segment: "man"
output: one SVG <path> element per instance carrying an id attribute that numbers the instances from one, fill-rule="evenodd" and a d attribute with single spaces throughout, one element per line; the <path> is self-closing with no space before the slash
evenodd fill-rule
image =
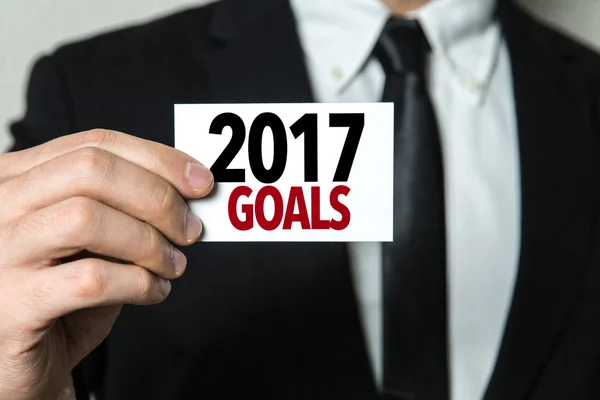
<path id="1" fill-rule="evenodd" d="M 225 0 L 141 26 L 116 32 L 65 47 L 39 61 L 32 72 L 26 117 L 14 125 L 15 151 L 31 147 L 67 133 L 106 127 L 172 146 L 174 103 L 357 101 L 393 100 L 399 110 L 395 141 L 406 144 L 407 121 L 418 121 L 417 139 L 427 138 L 434 164 L 443 160 L 443 179 L 432 166 L 415 185 L 427 197 L 426 208 L 407 214 L 420 223 L 405 239 L 430 236 L 414 265 L 427 259 L 427 276 L 401 269 L 398 281 L 387 267 L 407 263 L 402 249 L 372 244 L 306 243 L 201 243 L 182 249 L 188 261 L 185 278 L 174 281 L 169 300 L 156 307 L 123 309 L 107 340 L 84 362 L 87 386 L 101 399 L 165 399 L 258 397 L 268 399 L 397 399 L 510 400 L 595 399 L 600 397 L 600 282 L 598 216 L 599 59 L 596 54 L 531 20 L 510 2 L 485 0 L 381 1 Z M 198 239 L 198 223 L 185 235 L 188 218 L 181 198 L 202 198 L 212 187 L 211 177 L 196 160 L 133 137 L 93 131 L 2 157 L 5 184 L 1 197 L 22 219 L 41 205 L 20 203 L 41 194 L 25 190 L 32 182 L 44 182 L 40 171 L 54 171 L 46 163 L 78 148 L 101 147 L 111 156 L 88 151 L 72 167 L 56 161 L 63 169 L 46 177 L 55 187 L 68 182 L 71 190 L 60 198 L 80 196 L 97 200 L 71 204 L 72 214 L 95 227 L 93 238 L 74 242 L 70 250 L 45 255 L 51 262 L 80 249 L 134 263 L 127 267 L 102 259 L 100 270 L 123 275 L 99 280 L 104 288 L 144 277 L 141 294 L 130 288 L 88 303 L 82 300 L 24 320 L 18 331 L 32 332 L 36 322 L 87 308 L 77 339 L 87 338 L 70 359 L 76 361 L 103 339 L 118 311 L 107 305 L 160 302 L 169 290 L 164 280 L 181 276 L 163 266 L 184 264 L 168 244 L 187 245 Z M 14 362 L 0 374 L 0 389 L 27 372 L 36 385 L 20 385 L 21 398 L 32 398 L 67 383 L 46 384 L 49 375 L 32 368 L 14 368 Z M 147 225 L 161 247 L 149 256 L 135 243 L 145 243 L 141 227 Z M 46 236 L 12 235 L 11 248 L 20 249 Z M 418 53 L 427 47 L 427 65 L 404 57 L 403 43 Z M 50 281 L 28 304 L 43 304 L 54 287 Z M 30 349 L 10 352 L 24 366 L 21 354 L 40 353 Z M 98 221 L 91 216 L 96 207 L 108 216 Z M 396 181 L 398 198 L 411 191 Z M 12 337 L 17 328 L 10 326 L 0 337 Z M 90 257 L 65 263 L 90 265 Z M 17 285 L 17 272 L 2 280 Z M 100 239 L 106 236 L 119 237 L 121 244 Z M 428 89 L 409 92 L 425 80 Z M 401 314 L 408 322 L 394 331 Z M 78 165 L 94 173 L 77 175 Z M 92 282 L 104 276 L 92 268 Z M 401 177 L 412 168 L 401 168 L 395 174 Z M 396 27 L 407 35 L 389 35 Z M 73 173 L 77 180 L 56 179 Z M 411 157 L 397 157 L 397 167 Z M 4 265 L 18 265 L 5 255 Z M 69 363 L 53 369 L 67 372 Z M 32 245 L 29 255 L 41 251 Z M 416 283 L 403 286 L 402 278 Z"/>

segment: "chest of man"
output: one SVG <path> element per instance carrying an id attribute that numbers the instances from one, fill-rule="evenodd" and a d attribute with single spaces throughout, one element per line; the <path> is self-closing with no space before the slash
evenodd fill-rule
<path id="1" fill-rule="evenodd" d="M 205 393 L 264 393 L 266 398 L 333 398 L 363 398 L 374 391 L 374 383 L 346 246 L 342 244 L 199 244 L 185 251 L 190 263 L 185 277 L 174 283 L 173 295 L 162 305 L 149 309 L 125 308 L 109 340 L 102 349 L 107 357 L 106 377 L 108 398 L 117 399 L 132 391 L 154 398 L 187 398 L 198 389 Z M 600 308 L 599 279 L 593 259 L 596 206 L 595 138 L 591 123 L 596 117 L 591 113 L 583 83 L 566 84 L 566 68 L 545 53 L 514 45 L 511 52 L 520 166 L 520 237 L 515 288 L 487 399 L 516 398 L 546 399 L 572 398 L 571 393 L 591 394 L 598 365 L 600 324 L 596 312 Z M 107 66 L 107 78 L 94 81 L 71 77 L 77 131 L 102 125 L 173 145 L 173 104 L 220 102 L 296 102 L 315 101 L 296 35 L 283 19 L 266 22 L 247 35 L 215 49 L 201 63 L 191 54 L 166 51 L 160 62 Z M 145 379 L 156 377 L 146 388 L 134 382 L 136 373 Z M 154 360 L 145 370 L 139 370 L 140 360 Z M 275 30 L 282 33 L 276 37 L 268 33 Z M 509 47 L 517 41 L 509 35 Z"/>

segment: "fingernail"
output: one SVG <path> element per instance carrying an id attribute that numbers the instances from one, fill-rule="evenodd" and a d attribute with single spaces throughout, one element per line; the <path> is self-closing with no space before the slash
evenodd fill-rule
<path id="1" fill-rule="evenodd" d="M 211 184 L 213 180 L 213 176 L 211 171 L 203 165 L 193 163 L 189 162 L 187 169 L 187 176 L 189 184 L 196 190 L 200 191 L 204 190 Z"/>
<path id="2" fill-rule="evenodd" d="M 171 282 L 168 280 L 163 278 L 159 278 L 159 285 L 161 293 L 166 297 L 167 296 L 168 296 L 171 290 Z"/>
<path id="3" fill-rule="evenodd" d="M 172 261 L 175 272 L 178 275 L 182 273 L 185 268 L 187 264 L 187 259 L 183 253 L 177 249 L 173 247 L 172 250 Z"/>
<path id="4" fill-rule="evenodd" d="M 202 224 L 199 218 L 190 211 L 192 210 L 188 210 L 186 214 L 185 228 L 186 230 L 186 240 L 190 243 L 197 241 L 202 231 Z"/>

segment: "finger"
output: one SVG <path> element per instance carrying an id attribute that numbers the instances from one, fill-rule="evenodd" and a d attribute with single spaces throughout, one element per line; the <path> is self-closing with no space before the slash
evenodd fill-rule
<path id="1" fill-rule="evenodd" d="M 89 198 L 75 197 L 50 206 L 10 222 L 4 226 L 5 237 L 1 240 L 0 251 L 6 266 L 39 265 L 43 260 L 60 259 L 79 253 L 84 250 L 100 255 L 137 264 L 164 278 L 175 279 L 183 273 L 187 261 L 184 255 L 178 250 L 159 232 L 153 227 L 117 210 Z"/>
<path id="2" fill-rule="evenodd" d="M 169 295 L 171 288 L 170 282 L 153 274 L 143 267 L 135 265 L 126 265 L 95 258 L 88 258 L 40 270 L 31 276 L 22 295 L 28 298 L 35 298 L 39 300 L 30 305 L 35 319 L 42 320 L 49 320 L 66 315 L 78 310 L 102 306 L 108 306 L 125 304 L 144 305 L 150 305 L 162 302 Z"/>
<path id="3" fill-rule="evenodd" d="M 212 190 L 214 183 L 212 173 L 197 160 L 186 154 L 169 146 L 110 130 L 95 129 L 93 130 L 61 137 L 33 148 L 0 156 L 0 182 L 25 172 L 33 167 L 70 152 L 83 148 L 90 147 L 99 148 L 114 154 L 156 174 L 169 182 L 186 198 L 194 199 L 204 197 Z"/>
<path id="4" fill-rule="evenodd" d="M 57 157 L 39 165 L 3 183 L 0 187 L 0 198 L 5 199 L 0 210 L 0 222 L 16 218 L 69 198 L 80 196 L 92 198 L 130 215 L 155 227 L 165 235 L 170 241 L 182 245 L 186 245 L 195 242 L 200 235 L 202 227 L 200 220 L 191 213 L 185 201 L 173 185 L 161 177 L 108 151 L 90 147 L 77 150 Z"/>

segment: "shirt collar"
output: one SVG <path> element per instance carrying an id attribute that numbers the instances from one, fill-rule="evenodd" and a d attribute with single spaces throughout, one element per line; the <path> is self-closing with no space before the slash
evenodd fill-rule
<path id="1" fill-rule="evenodd" d="M 338 92 L 342 90 L 355 78 L 371 55 L 374 46 L 390 14 L 386 6 L 379 0 L 290 0 L 298 21 L 298 32 L 312 71 L 320 76 L 319 82 L 330 81 L 331 88 Z M 501 39 L 499 24 L 493 22 L 496 0 L 433 0 L 408 16 L 419 20 L 432 48 L 433 55 L 447 62 L 453 74 L 467 90 L 473 93 L 480 92 L 486 87 L 494 67 Z"/>
<path id="2" fill-rule="evenodd" d="M 496 0 L 433 0 L 415 12 L 411 16 L 418 18 L 432 48 L 433 53 L 441 56 L 464 87 L 471 92 L 479 92 L 486 88 L 490 80 L 493 69 L 496 63 L 501 41 L 500 24 L 494 20 Z"/>

